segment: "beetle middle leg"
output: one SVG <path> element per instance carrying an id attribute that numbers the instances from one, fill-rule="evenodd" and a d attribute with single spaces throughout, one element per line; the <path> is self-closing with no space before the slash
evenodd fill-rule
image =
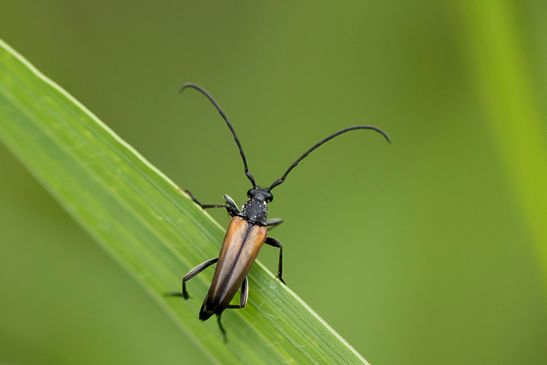
<path id="1" fill-rule="evenodd" d="M 283 223 L 283 219 L 279 218 L 273 218 L 268 220 L 267 219 L 266 226 L 269 228 L 267 229 L 272 229 L 276 227 L 282 223 Z"/>
<path id="2" fill-rule="evenodd" d="M 265 241 L 266 244 L 271 246 L 274 247 L 279 248 L 279 253 L 278 270 L 277 277 L 282 283 L 286 285 L 285 281 L 284 281 L 282 276 L 283 272 L 283 247 L 281 243 L 281 242 L 271 237 L 267 237 Z"/>

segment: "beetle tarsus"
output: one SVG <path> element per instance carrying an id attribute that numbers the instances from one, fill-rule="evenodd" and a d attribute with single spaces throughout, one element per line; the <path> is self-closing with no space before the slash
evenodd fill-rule
<path id="1" fill-rule="evenodd" d="M 168 297 L 184 297 L 183 293 L 177 292 L 167 292 L 163 294 L 165 295 L 163 296 Z"/>
<path id="2" fill-rule="evenodd" d="M 191 199 L 194 203 L 201 207 L 202 205 L 197 199 L 189 190 L 185 189 L 184 191 Z"/>
<path id="3" fill-rule="evenodd" d="M 188 300 L 190 297 L 190 296 L 186 288 L 185 281 L 183 284 L 183 291 L 181 295 L 182 296 L 184 300 Z"/>

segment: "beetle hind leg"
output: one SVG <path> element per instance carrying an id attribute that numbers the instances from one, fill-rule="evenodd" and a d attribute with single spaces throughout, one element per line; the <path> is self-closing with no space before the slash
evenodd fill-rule
<path id="1" fill-rule="evenodd" d="M 217 323 L 221 332 L 223 337 L 224 343 L 227 343 L 227 336 L 226 331 L 223 325 L 222 324 L 221 319 L 222 311 L 221 313 L 217 315 Z"/>
<path id="2" fill-rule="evenodd" d="M 240 304 L 238 305 L 229 305 L 225 308 L 232 309 L 241 309 L 245 307 L 247 303 L 249 291 L 249 286 L 247 277 L 245 277 L 242 284 L 240 298 Z"/>
<path id="3" fill-rule="evenodd" d="M 182 279 L 182 293 L 176 292 L 166 294 L 169 296 L 174 296 L 183 297 L 186 301 L 190 297 L 187 290 L 186 286 L 186 282 L 190 280 L 196 276 L 208 267 L 214 264 L 218 261 L 218 256 L 217 258 L 213 258 L 206 261 L 197 266 L 188 272 Z"/>
<path id="4" fill-rule="evenodd" d="M 240 309 L 244 308 L 248 300 L 249 286 L 247 277 L 245 277 L 241 288 L 240 301 L 239 305 L 229 305 L 224 309 Z M 221 317 L 223 312 L 221 312 L 217 314 L 217 322 L 225 343 L 227 343 L 227 334 L 225 329 L 223 325 L 222 326 Z"/>

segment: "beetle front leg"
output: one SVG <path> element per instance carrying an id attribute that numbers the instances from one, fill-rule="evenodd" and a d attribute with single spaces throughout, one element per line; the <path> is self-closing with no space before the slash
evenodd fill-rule
<path id="1" fill-rule="evenodd" d="M 224 204 L 202 204 L 189 190 L 185 190 L 185 193 L 187 193 L 193 202 L 199 206 L 203 209 L 216 208 L 224 208 L 228 211 L 229 215 L 233 217 L 239 213 L 237 206 L 233 200 L 232 198 L 225 194 L 224 196 L 225 198 L 226 203 Z"/>
<path id="2" fill-rule="evenodd" d="M 186 194 L 188 194 L 192 201 L 203 209 L 216 208 L 225 208 L 226 206 L 226 204 L 203 204 L 188 190 L 184 190 Z"/>
<path id="3" fill-rule="evenodd" d="M 271 237 L 267 237 L 265 243 L 273 247 L 279 248 L 279 252 L 278 271 L 277 278 L 284 284 L 286 285 L 285 281 L 284 281 L 282 276 L 283 272 L 283 247 L 280 241 L 277 240 Z"/>

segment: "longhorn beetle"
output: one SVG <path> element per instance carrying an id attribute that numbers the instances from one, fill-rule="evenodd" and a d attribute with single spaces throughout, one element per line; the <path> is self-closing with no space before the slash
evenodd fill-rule
<path id="1" fill-rule="evenodd" d="M 205 261 L 188 272 L 182 279 L 182 293 L 170 293 L 169 295 L 182 297 L 187 300 L 189 296 L 185 283 L 210 266 L 217 263 L 212 282 L 200 310 L 199 319 L 204 321 L 216 314 L 219 327 L 226 343 L 226 332 L 221 322 L 221 315 L 225 309 L 237 309 L 244 308 L 247 302 L 249 290 L 247 275 L 261 248 L 265 244 L 279 249 L 278 269 L 277 276 L 284 285 L 283 274 L 283 245 L 277 240 L 267 235 L 268 230 L 282 223 L 282 218 L 267 219 L 268 210 L 267 206 L 273 199 L 272 190 L 284 182 L 288 174 L 305 158 L 313 151 L 325 143 L 342 134 L 356 130 L 371 130 L 380 134 L 390 143 L 389 137 L 385 132 L 375 126 L 360 125 L 344 128 L 326 137 L 315 144 L 294 161 L 279 179 L 275 180 L 269 187 L 262 187 L 258 185 L 249 169 L 244 151 L 232 124 L 214 98 L 204 89 L 194 83 L 186 83 L 180 89 L 181 94 L 185 89 L 193 89 L 204 95 L 214 106 L 227 125 L 239 150 L 246 176 L 252 184 L 252 188 L 247 191 L 247 200 L 240 211 L 232 198 L 226 194 L 224 196 L 225 204 L 203 204 L 188 191 L 186 191 L 192 201 L 203 209 L 216 208 L 222 208 L 226 209 L 231 218 L 219 256 Z M 240 302 L 235 305 L 230 303 L 236 293 L 241 287 Z"/>

